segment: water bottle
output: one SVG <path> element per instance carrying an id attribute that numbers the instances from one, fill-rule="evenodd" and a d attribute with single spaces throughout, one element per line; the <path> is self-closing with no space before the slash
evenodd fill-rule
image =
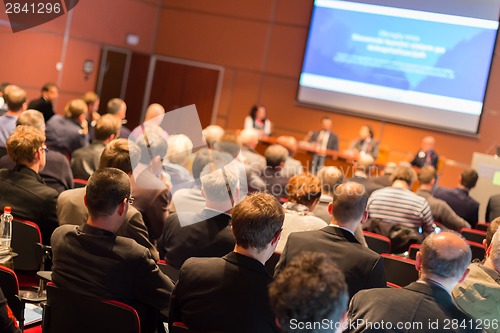
<path id="1" fill-rule="evenodd" d="M 0 217 L 0 250 L 4 250 L 10 248 L 12 232 L 12 223 L 13 217 L 11 213 L 12 210 L 10 206 L 5 206 L 4 208 L 4 212 Z"/>

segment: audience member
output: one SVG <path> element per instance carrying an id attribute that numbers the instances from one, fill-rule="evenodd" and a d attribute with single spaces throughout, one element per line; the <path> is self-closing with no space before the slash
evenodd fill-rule
<path id="1" fill-rule="evenodd" d="M 57 203 L 57 213 L 59 225 L 69 224 L 78 225 L 82 225 L 88 220 L 88 212 L 84 203 L 84 199 L 86 188 L 77 188 L 60 193 Z M 139 156 L 140 152 L 136 145 L 124 139 L 119 140 L 117 139 L 108 144 L 102 153 L 100 161 L 99 168 L 116 168 L 122 170 L 133 179 L 133 174 L 130 155 L 135 154 Z M 149 239 L 149 233 L 144 221 L 141 213 L 131 205 L 125 215 L 125 221 L 117 231 L 117 235 L 133 239 L 139 244 L 149 249 L 153 258 L 158 261 L 159 257 L 158 252 Z M 139 159 L 136 156 L 135 160 Z"/>
<path id="2" fill-rule="evenodd" d="M 16 122 L 19 116 L 26 108 L 26 92 L 21 88 L 17 86 L 13 85 L 8 85 L 5 89 L 4 95 L 8 108 L 6 112 L 3 116 L 0 116 L 0 147 L 5 149 L 7 140 L 12 133 L 13 133 L 16 126 Z M 0 152 L 0 157 L 6 154 L 6 149 L 4 152 Z"/>
<path id="3" fill-rule="evenodd" d="M 487 248 L 486 258 L 483 263 L 470 263 L 469 268 L 470 272 L 466 279 L 458 284 L 452 291 L 452 295 L 456 304 L 462 311 L 470 316 L 488 332 L 498 332 L 499 327 L 493 323 L 498 323 L 500 308 L 500 233 L 495 233 L 492 240 L 491 245 Z"/>
<path id="4" fill-rule="evenodd" d="M 237 172 L 227 165 L 206 165 L 200 175 L 201 187 L 202 194 L 206 200 L 204 210 L 200 213 L 189 213 L 185 212 L 181 215 L 174 213 L 167 218 L 162 235 L 158 242 L 158 248 L 161 256 L 171 265 L 176 268 L 180 268 L 185 261 L 192 257 L 221 257 L 233 250 L 235 241 L 230 229 L 231 211 L 233 204 L 239 200 L 239 185 Z"/>
<path id="5" fill-rule="evenodd" d="M 311 166 L 311 171 L 314 175 L 322 166 L 323 168 L 325 162 L 326 156 L 324 153 L 327 150 L 338 150 L 338 139 L 336 134 L 331 131 L 332 125 L 332 119 L 329 117 L 323 117 L 321 123 L 321 130 L 314 131 L 306 137 L 305 141 L 309 142 L 314 143 L 316 152 L 312 157 Z"/>
<path id="6" fill-rule="evenodd" d="M 259 135 L 258 131 L 252 128 L 248 128 L 241 131 L 239 138 L 241 145 L 241 152 L 244 158 L 245 165 L 250 165 L 251 169 L 259 173 L 263 172 L 266 166 L 266 162 L 265 157 L 256 152 L 255 149 L 259 141 Z"/>
<path id="7" fill-rule="evenodd" d="M 14 217 L 31 221 L 37 224 L 40 229 L 43 243 L 50 246 L 50 238 L 54 230 L 58 225 L 56 211 L 56 205 L 58 193 L 53 189 L 45 185 L 38 172 L 45 167 L 46 161 L 46 155 L 45 136 L 43 132 L 34 127 L 21 125 L 16 127 L 14 132 L 7 141 L 7 150 L 9 155 L 16 164 L 15 168 L 11 170 L 5 169 L 0 169 L 0 207 L 8 206 L 12 206 L 12 213 Z"/>
<path id="8" fill-rule="evenodd" d="M 372 157 L 374 161 L 377 159 L 379 152 L 379 142 L 374 139 L 374 132 L 373 128 L 369 125 L 363 125 L 360 130 L 359 134 L 359 138 L 354 141 L 349 148 L 349 151 L 353 152 L 357 156 L 368 155 Z"/>
<path id="9" fill-rule="evenodd" d="M 3 115 L 4 115 L 8 108 L 5 98 L 4 91 L 7 86 L 11 84 L 7 82 L 1 82 L 0 85 L 0 116 Z"/>
<path id="10" fill-rule="evenodd" d="M 469 228 L 471 227 L 469 223 L 456 214 L 446 202 L 433 196 L 432 193 L 437 177 L 436 170 L 431 166 L 425 166 L 420 169 L 418 176 L 420 186 L 416 193 L 418 195 L 426 199 L 430 207 L 433 218 L 447 228 L 458 232 L 463 228 Z"/>
<path id="11" fill-rule="evenodd" d="M 285 212 L 285 218 L 280 239 L 276 248 L 276 253 L 282 253 L 288 238 L 291 233 L 301 231 L 318 230 L 323 228 L 328 224 L 320 218 L 315 216 L 312 212 L 318 202 L 321 195 L 321 183 L 318 177 L 310 174 L 292 176 L 289 181 L 286 188 L 287 200 L 283 205 Z"/>
<path id="12" fill-rule="evenodd" d="M 261 176 L 266 185 L 266 190 L 274 196 L 278 200 L 287 198 L 286 188 L 289 178 L 282 171 L 285 162 L 288 156 L 288 151 L 282 145 L 274 144 L 266 148 L 265 152 L 266 164 L 266 168 Z"/>
<path id="13" fill-rule="evenodd" d="M 114 168 L 103 168 L 95 171 L 90 178 L 86 188 L 84 200 L 88 211 L 88 221 L 81 226 L 65 225 L 57 228 L 52 237 L 53 263 L 52 279 L 55 284 L 61 288 L 73 290 L 86 295 L 119 300 L 132 306 L 138 311 L 141 322 L 141 332 L 156 332 L 160 326 L 159 313 L 168 316 L 168 305 L 173 286 L 172 281 L 160 271 L 148 249 L 128 238 L 119 236 L 117 232 L 125 221 L 131 198 L 130 180 L 126 173 Z"/>
<path id="14" fill-rule="evenodd" d="M 321 168 L 318 172 L 317 175 L 320 180 L 322 188 L 322 192 L 319 201 L 316 206 L 313 210 L 314 215 L 320 218 L 328 224 L 332 221 L 332 216 L 329 212 L 328 208 L 329 204 L 333 201 L 333 194 L 334 190 L 337 186 L 343 182 L 344 178 L 341 170 L 336 167 L 331 166 Z M 360 224 L 355 230 L 354 235 L 358 242 L 367 247 L 367 244 Z"/>
<path id="15" fill-rule="evenodd" d="M 28 104 L 28 109 L 32 109 L 37 110 L 43 114 L 45 123 L 49 122 L 48 121 L 54 114 L 53 104 L 57 99 L 59 95 L 59 89 L 56 84 L 52 83 L 45 83 L 41 90 L 41 97 L 37 99 L 30 101 L 29 106 Z"/>
<path id="16" fill-rule="evenodd" d="M 232 210 L 232 229 L 236 242 L 234 251 L 221 258 L 192 258 L 187 260 L 181 268 L 179 280 L 174 289 L 171 300 L 169 312 L 169 323 L 182 322 L 195 331 L 205 331 L 253 333 L 279 332 L 269 301 L 267 288 L 272 278 L 267 272 L 264 265 L 273 253 L 279 239 L 284 217 L 282 206 L 271 195 L 264 193 L 255 193 L 248 196 Z"/>
<path id="17" fill-rule="evenodd" d="M 109 100 L 107 106 L 106 113 L 114 115 L 117 119 L 121 122 L 122 126 L 120 131 L 119 138 L 123 138 L 128 139 L 131 132 L 128 128 L 122 125 L 127 124 L 126 116 L 127 106 L 125 102 L 121 99 L 117 98 L 112 98 L 114 99 Z"/>
<path id="18" fill-rule="evenodd" d="M 383 186 L 383 187 L 387 187 L 392 185 L 391 177 L 392 173 L 396 169 L 397 165 L 395 162 L 388 162 L 384 167 L 381 174 L 377 177 L 374 177 L 373 180 L 374 182 Z"/>
<path id="19" fill-rule="evenodd" d="M 291 333 L 299 331 L 304 332 L 341 332 L 346 322 L 347 317 L 346 313 L 349 297 L 343 273 L 337 267 L 332 259 L 323 253 L 304 252 L 293 259 L 289 264 L 275 279 L 269 286 L 269 298 L 279 326 L 282 332 Z M 307 325 L 312 328 L 301 329 L 299 325 Z"/>
<path id="20" fill-rule="evenodd" d="M 434 197 L 438 198 L 447 202 L 450 207 L 461 217 L 464 219 L 474 228 L 478 221 L 479 203 L 469 195 L 470 190 L 476 185 L 478 178 L 478 173 L 473 169 L 464 169 L 459 178 L 459 185 L 453 189 L 441 187 L 436 188 L 433 193 Z"/>
<path id="21" fill-rule="evenodd" d="M 80 99 L 74 99 L 66 104 L 64 117 L 58 114 L 52 116 L 50 120 L 46 123 L 47 145 L 50 149 L 54 149 L 64 154 L 69 158 L 74 151 L 89 144 L 88 129 L 88 124 L 86 119 L 87 107 L 86 103 Z"/>
<path id="22" fill-rule="evenodd" d="M 485 220 L 486 222 L 490 222 L 500 216 L 500 194 L 496 194 L 498 195 L 493 195 L 489 198 L 486 210 L 485 216 Z"/>
<path id="23" fill-rule="evenodd" d="M 437 170 L 438 167 L 439 155 L 434 151 L 435 141 L 434 137 L 430 136 L 427 136 L 422 139 L 420 150 L 414 157 L 412 161 L 410 162 L 412 166 L 420 168 L 428 165 L 432 166 Z"/>
<path id="24" fill-rule="evenodd" d="M 380 327 L 371 326 L 384 322 L 386 327 L 392 327 L 391 332 L 427 332 L 431 331 L 442 332 L 481 332 L 478 323 L 460 311 L 454 303 L 450 294 L 455 285 L 464 280 L 468 273 L 467 267 L 471 259 L 471 252 L 468 245 L 459 235 L 452 232 L 442 232 L 438 234 L 432 234 L 425 239 L 417 256 L 415 265 L 420 274 L 420 279 L 403 288 L 385 288 L 360 291 L 351 301 L 348 314 L 350 324 L 348 328 L 348 332 L 380 332 Z M 454 321 L 458 325 L 451 325 Z"/>
<path id="25" fill-rule="evenodd" d="M 210 125 L 203 129 L 202 132 L 203 136 L 208 146 L 208 147 L 213 149 L 216 143 L 220 141 L 223 136 L 225 132 L 223 128 L 217 125 Z"/>
<path id="26" fill-rule="evenodd" d="M 120 130 L 121 124 L 116 118 L 111 115 L 104 115 L 95 121 L 94 132 L 94 140 L 90 145 L 80 148 L 74 151 L 71 157 L 71 167 L 74 178 L 87 180 L 98 167 L 101 154 L 107 144 L 116 138 Z"/>
<path id="27" fill-rule="evenodd" d="M 166 159 L 163 164 L 163 170 L 169 174 L 172 182 L 172 193 L 181 188 L 190 188 L 194 186 L 194 180 L 191 174 L 186 167 L 187 167 L 188 158 L 192 154 L 193 144 L 190 138 L 183 134 L 169 136 L 168 141 L 168 149 Z"/>
<path id="28" fill-rule="evenodd" d="M 92 91 L 88 91 L 81 97 L 87 105 L 88 112 L 87 113 L 87 117 L 89 140 L 92 143 L 95 137 L 94 131 L 97 121 L 100 116 L 98 112 L 100 104 L 100 98 L 96 93 Z"/>
<path id="29" fill-rule="evenodd" d="M 337 186 L 333 192 L 333 200 L 328 209 L 332 216 L 331 224 L 320 230 L 291 233 L 276 268 L 276 276 L 280 273 L 292 259 L 304 251 L 323 252 L 331 255 L 334 261 L 345 275 L 350 297 L 360 290 L 386 286 L 386 282 L 383 261 L 379 255 L 358 242 L 354 236 L 354 232 L 361 221 L 366 219 L 367 214 L 365 210 L 368 197 L 367 193 L 362 185 L 354 182 L 348 182 Z"/>
<path id="30" fill-rule="evenodd" d="M 54 189 L 59 193 L 74 187 L 73 176 L 68 159 L 62 154 L 54 150 L 46 150 L 46 166 L 38 172 L 46 185 Z M 18 118 L 16 122 L 17 126 L 21 125 L 32 126 L 45 133 L 45 124 L 43 116 L 39 111 L 33 110 L 25 110 Z M 17 165 L 10 156 L 7 155 L 0 158 L 0 168 L 14 169 Z"/>
<path id="31" fill-rule="evenodd" d="M 487 229 L 487 232 L 486 237 L 483 241 L 483 245 L 485 248 L 487 250 L 491 243 L 493 236 L 496 232 L 500 226 L 500 216 L 499 218 L 495 218 L 490 224 Z"/>
<path id="32" fill-rule="evenodd" d="M 375 191 L 382 188 L 383 186 L 373 181 L 373 178 L 371 177 L 372 169 L 374 166 L 374 158 L 370 155 L 366 154 L 364 155 L 360 155 L 356 162 L 354 164 L 354 176 L 348 180 L 362 184 L 365 188 L 368 194 L 370 195 Z"/>
<path id="33" fill-rule="evenodd" d="M 2 290 L 0 287 L 0 331 L 4 333 L 21 333 L 21 332 L 15 322 L 16 318 L 12 314 L 12 313 L 8 307 L 7 300 L 4 295 Z"/>
<path id="34" fill-rule="evenodd" d="M 276 141 L 276 143 L 284 147 L 288 150 L 288 156 L 284 164 L 283 170 L 287 177 L 291 177 L 295 175 L 303 174 L 303 167 L 302 163 L 298 160 L 293 158 L 297 152 L 298 146 L 297 140 L 292 136 L 279 136 Z"/>
<path id="35" fill-rule="evenodd" d="M 256 129 L 259 133 L 259 137 L 266 137 L 271 135 L 272 127 L 271 121 L 266 117 L 266 108 L 262 105 L 256 104 L 251 108 L 250 113 L 245 119 L 244 125 L 244 129 L 248 129 L 251 128 Z"/>
<path id="36" fill-rule="evenodd" d="M 146 111 L 144 122 L 140 125 L 133 129 L 129 137 L 129 139 L 133 141 L 137 141 L 140 137 L 144 135 L 143 132 L 147 129 L 151 127 L 160 128 L 162 134 L 165 140 L 168 140 L 168 133 L 161 127 L 163 119 L 164 119 L 165 111 L 164 107 L 161 104 L 155 103 L 149 105 Z"/>
<path id="37" fill-rule="evenodd" d="M 426 235 L 434 231 L 434 220 L 429 206 L 425 198 L 419 196 L 411 191 L 411 187 L 417 176 L 415 172 L 411 167 L 405 166 L 399 166 L 392 175 L 393 182 L 391 187 L 386 187 L 372 193 L 368 201 L 367 209 L 369 219 L 364 229 L 381 234 L 391 239 L 392 245 L 392 251 L 395 253 L 401 253 L 407 250 L 411 243 L 420 243 L 422 240 L 422 234 L 418 231 L 420 227 L 423 234 Z"/>

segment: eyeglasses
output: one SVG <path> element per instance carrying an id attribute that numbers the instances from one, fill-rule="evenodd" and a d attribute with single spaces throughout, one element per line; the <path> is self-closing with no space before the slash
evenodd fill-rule
<path id="1" fill-rule="evenodd" d="M 127 200 L 130 205 L 132 205 L 134 203 L 135 199 L 134 197 L 129 197 Z"/>

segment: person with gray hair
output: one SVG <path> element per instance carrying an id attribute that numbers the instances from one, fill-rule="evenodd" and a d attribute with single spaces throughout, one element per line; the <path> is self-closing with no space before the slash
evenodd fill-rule
<path id="1" fill-rule="evenodd" d="M 8 105 L 8 109 L 4 115 L 0 116 L 0 148 L 4 148 L 2 153 L 0 151 L 0 157 L 7 153 L 5 149 L 8 137 L 13 133 L 16 126 L 16 121 L 19 116 L 26 108 L 26 91 L 23 89 L 15 85 L 8 85 L 5 89 L 5 93 L 4 93 L 6 104 Z"/>
<path id="2" fill-rule="evenodd" d="M 209 148 L 214 148 L 214 145 L 221 140 L 225 132 L 223 128 L 217 125 L 210 125 L 205 128 L 202 131 L 203 136 Z"/>
<path id="3" fill-rule="evenodd" d="M 291 136 L 279 136 L 276 140 L 277 144 L 281 145 L 287 149 L 289 154 L 284 164 L 284 172 L 287 176 L 291 177 L 295 175 L 303 174 L 304 168 L 302 162 L 294 158 L 298 148 L 298 143 L 295 137 Z"/>
<path id="4" fill-rule="evenodd" d="M 375 160 L 370 154 L 364 154 L 360 156 L 354 164 L 354 173 L 353 177 L 348 180 L 357 182 L 363 185 L 367 191 L 370 196 L 374 191 L 375 191 L 384 187 L 373 181 L 372 174 L 372 169 L 375 165 Z"/>
<path id="5" fill-rule="evenodd" d="M 392 327 L 391 332 L 425 332 L 429 331 L 444 332 L 481 332 L 481 323 L 475 321 L 459 310 L 452 300 L 451 293 L 454 287 L 465 279 L 469 272 L 468 266 L 472 256 L 469 246 L 459 234 L 451 231 L 445 231 L 438 234 L 432 234 L 425 239 L 417 255 L 415 267 L 419 272 L 419 280 L 401 288 L 383 288 L 360 291 L 351 301 L 348 313 L 350 322 L 347 332 L 380 332 L 380 328 L 376 329 L 371 326 L 384 322 L 386 327 Z M 454 321 L 458 325 L 450 325 Z"/>
<path id="6" fill-rule="evenodd" d="M 171 135 L 168 139 L 168 149 L 166 157 L 166 161 L 163 162 L 163 170 L 170 175 L 172 186 L 171 192 L 174 193 L 179 189 L 184 188 L 190 188 L 194 186 L 194 180 L 191 174 L 187 169 L 187 165 L 188 159 L 192 153 L 193 147 L 193 142 L 189 137 L 183 134 L 176 135 Z"/>
<path id="7" fill-rule="evenodd" d="M 462 311 L 470 316 L 479 323 L 483 323 L 483 329 L 491 333 L 499 331 L 500 297 L 500 233 L 496 232 L 493 236 L 491 243 L 486 252 L 486 258 L 484 262 L 474 262 L 469 265 L 470 273 L 465 280 L 459 283 L 453 290 L 452 295 L 456 304 Z"/>
<path id="8" fill-rule="evenodd" d="M 265 157 L 261 155 L 255 150 L 259 141 L 259 132 L 252 128 L 248 128 L 241 131 L 239 138 L 241 146 L 241 152 L 244 158 L 245 165 L 248 165 L 253 172 L 261 173 L 265 169 L 266 165 L 266 161 Z"/>
<path id="9" fill-rule="evenodd" d="M 283 270 L 292 259 L 304 251 L 320 252 L 330 254 L 339 268 L 345 275 L 350 297 L 362 289 L 385 287 L 386 281 L 383 261 L 379 254 L 360 244 L 354 236 L 354 232 L 362 221 L 366 219 L 367 213 L 365 209 L 368 198 L 366 191 L 362 185 L 354 182 L 347 182 L 336 187 L 333 192 L 333 199 L 328 208 L 332 218 L 329 225 L 317 230 L 292 233 L 289 237 L 283 252 L 276 267 L 275 276 Z"/>
<path id="10" fill-rule="evenodd" d="M 73 174 L 68 159 L 61 153 L 57 151 L 49 149 L 46 153 L 46 165 L 39 173 L 46 185 L 54 189 L 59 193 L 74 187 Z M 16 126 L 24 125 L 33 127 L 45 133 L 45 122 L 42 113 L 36 110 L 26 110 L 19 115 L 16 122 Z M 14 169 L 16 165 L 10 156 L 7 155 L 0 158 L 0 168 Z"/>
<path id="11" fill-rule="evenodd" d="M 200 177 L 202 194 L 206 201 L 204 210 L 199 213 L 193 212 L 177 212 L 169 215 L 165 223 L 162 235 L 158 241 L 158 248 L 161 256 L 172 266 L 179 269 L 188 258 L 195 257 L 221 257 L 231 251 L 234 246 L 235 242 L 230 229 L 231 209 L 239 200 L 240 187 L 238 172 L 230 165 L 210 163 L 203 168 Z"/>
<path id="12" fill-rule="evenodd" d="M 278 200 L 283 200 L 287 198 L 286 188 L 289 178 L 286 174 L 283 173 L 283 166 L 288 156 L 288 152 L 286 148 L 277 144 L 273 144 L 266 148 L 265 152 L 266 164 L 267 166 L 261 176 L 266 185 L 266 190 Z"/>

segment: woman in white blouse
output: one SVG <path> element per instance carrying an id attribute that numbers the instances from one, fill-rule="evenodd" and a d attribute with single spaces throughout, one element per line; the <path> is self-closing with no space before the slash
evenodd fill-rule
<path id="1" fill-rule="evenodd" d="M 251 110 L 249 115 L 245 118 L 244 129 L 251 128 L 255 129 L 259 132 L 259 136 L 262 137 L 269 136 L 271 133 L 271 121 L 266 118 L 266 108 L 262 105 L 254 105 Z"/>

